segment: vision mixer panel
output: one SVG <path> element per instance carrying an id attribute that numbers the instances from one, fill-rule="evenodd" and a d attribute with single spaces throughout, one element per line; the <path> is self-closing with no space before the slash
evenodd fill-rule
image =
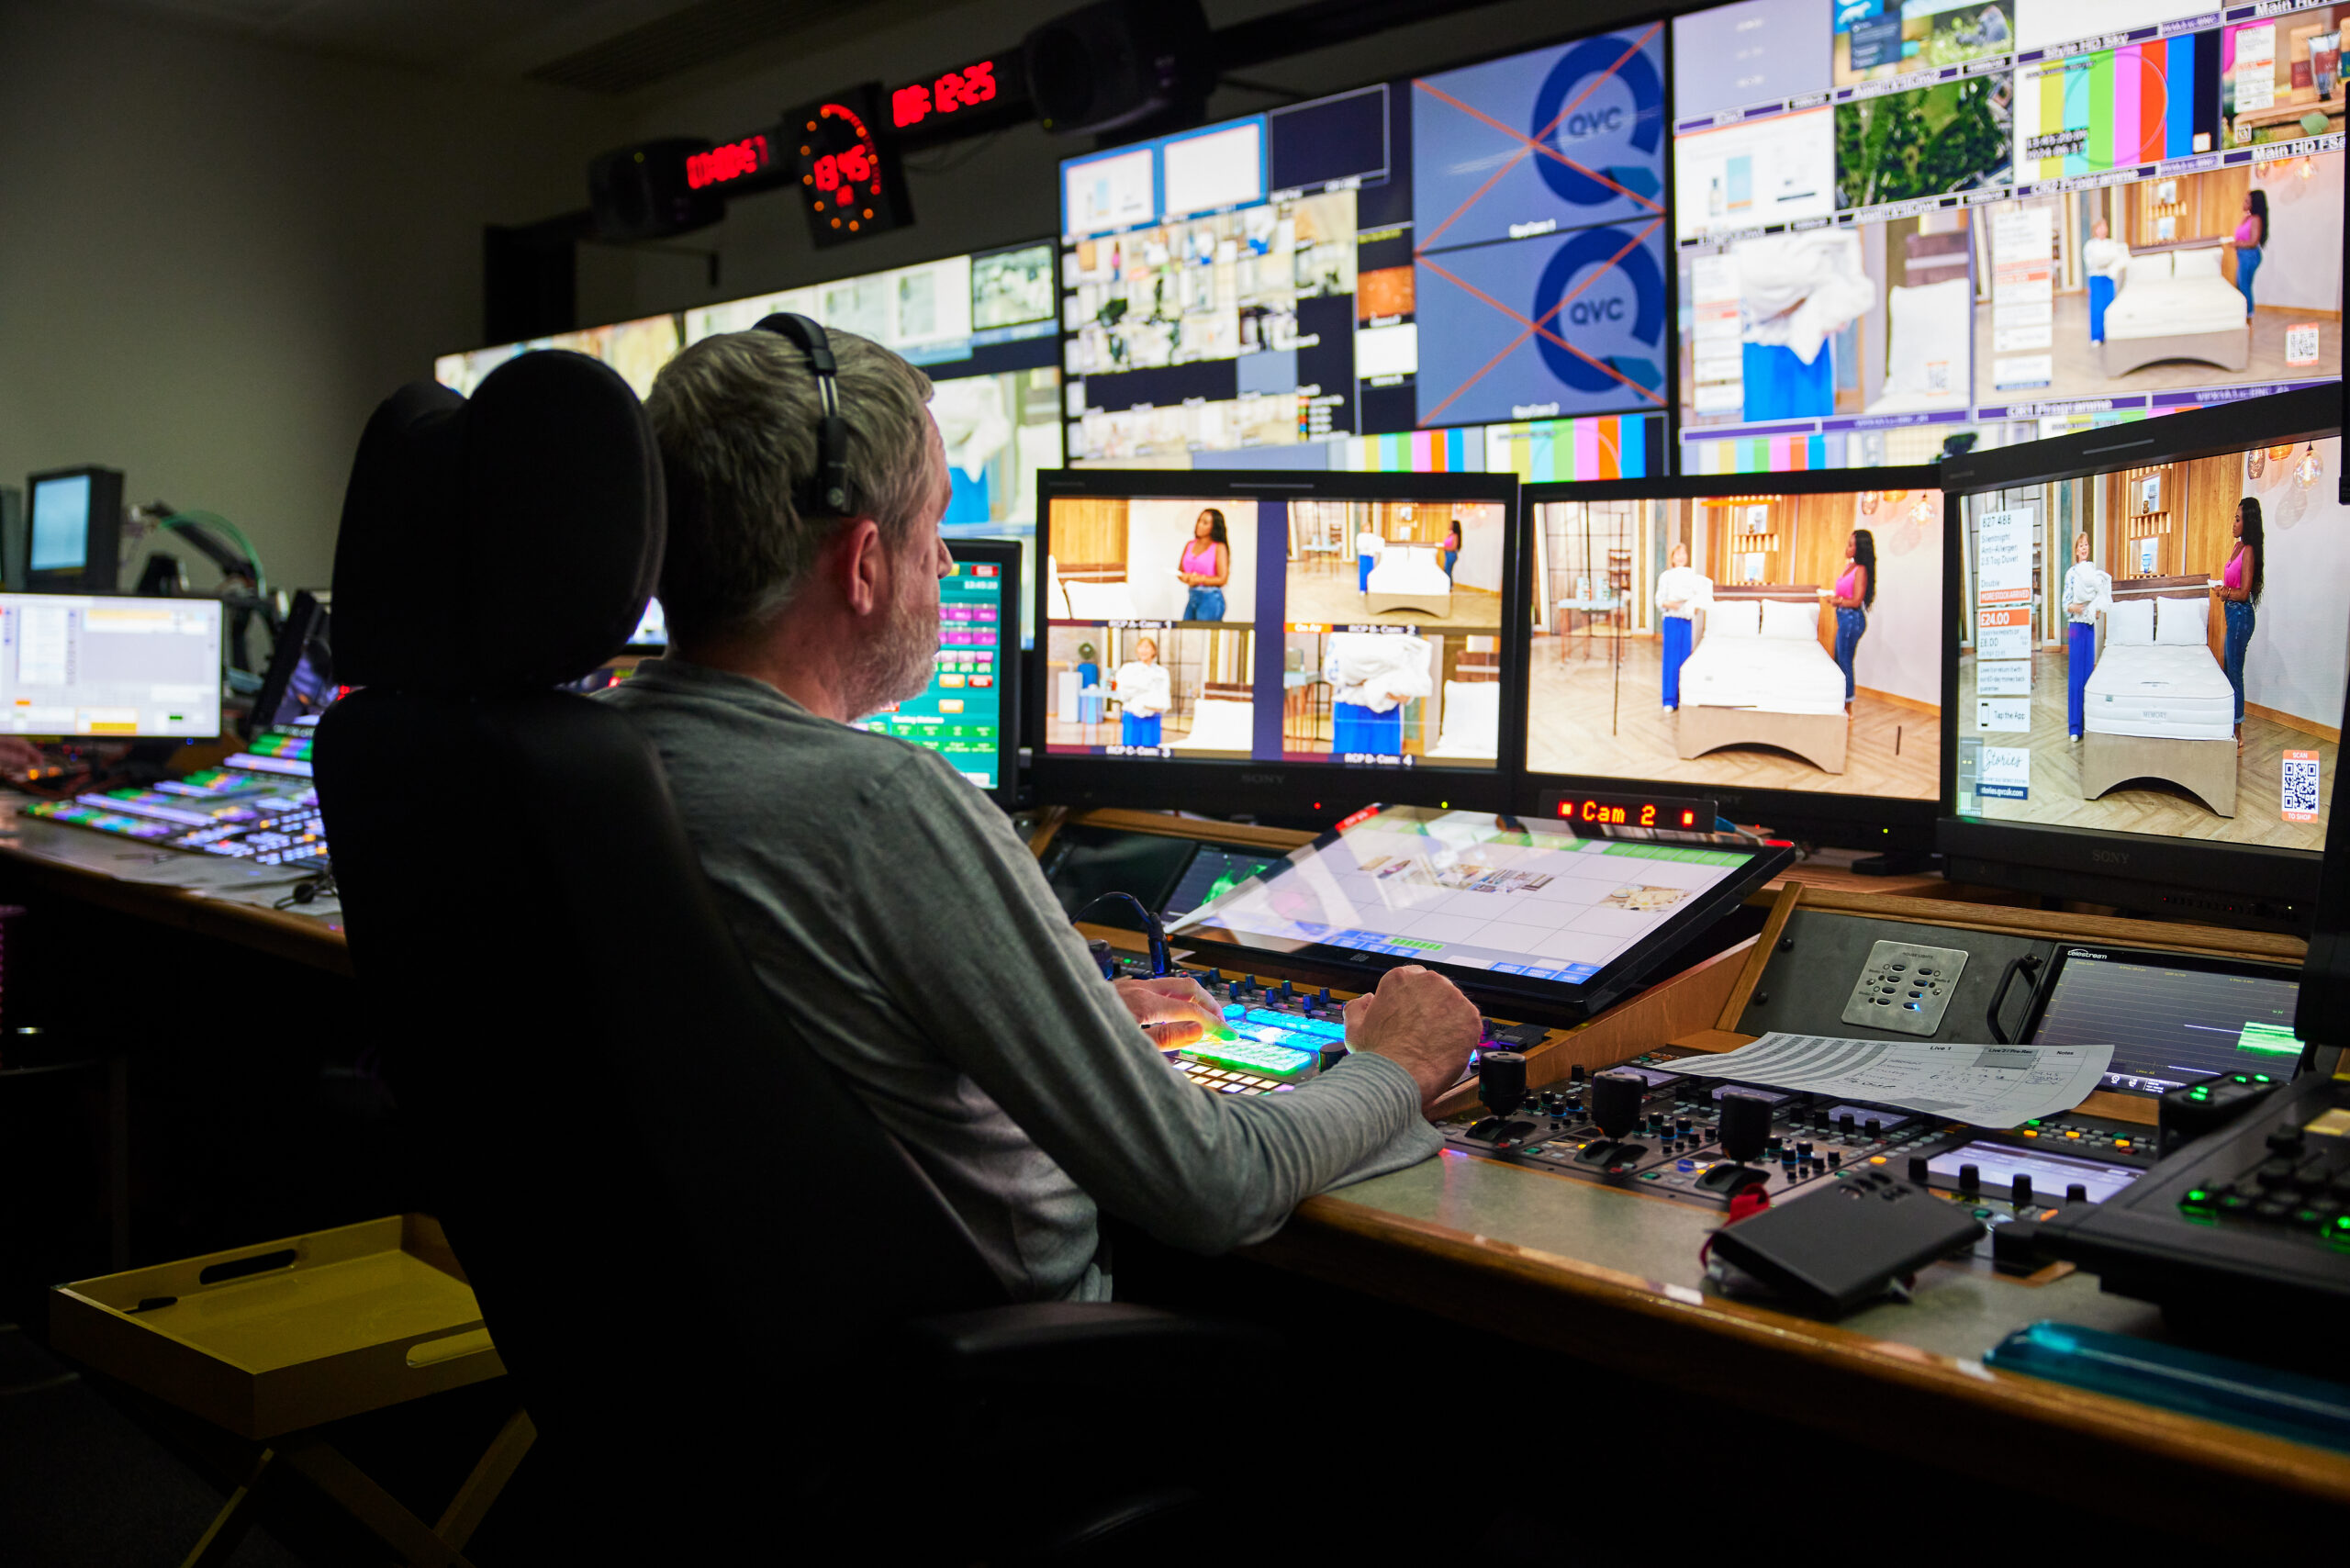
<path id="1" fill-rule="evenodd" d="M 88 791 L 67 800 L 37 801 L 24 809 L 28 815 L 172 848 L 313 870 L 328 866 L 328 849 L 315 790 L 309 782 L 312 734 L 306 725 L 274 728 L 254 737 L 250 751 L 229 757 L 224 765 L 147 786 Z"/>

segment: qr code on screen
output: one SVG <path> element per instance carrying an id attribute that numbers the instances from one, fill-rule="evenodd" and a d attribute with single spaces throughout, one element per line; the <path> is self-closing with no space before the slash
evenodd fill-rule
<path id="1" fill-rule="evenodd" d="M 2281 813 L 2287 821 L 2316 822 L 2320 805 L 2320 767 L 2317 754 L 2306 752 L 2287 752 L 2282 761 Z"/>

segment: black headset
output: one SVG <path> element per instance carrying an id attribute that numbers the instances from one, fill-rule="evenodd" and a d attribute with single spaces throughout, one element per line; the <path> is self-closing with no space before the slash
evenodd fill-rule
<path id="1" fill-rule="evenodd" d="M 780 311 L 761 319 L 753 330 L 774 332 L 789 340 L 806 353 L 816 382 L 822 412 L 818 423 L 819 471 L 812 480 L 794 500 L 802 516 L 845 517 L 851 511 L 846 486 L 846 424 L 840 412 L 836 364 L 824 327 L 802 315 Z"/>

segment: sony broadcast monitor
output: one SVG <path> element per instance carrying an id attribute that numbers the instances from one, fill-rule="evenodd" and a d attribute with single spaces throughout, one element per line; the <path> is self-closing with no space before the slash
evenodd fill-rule
<path id="1" fill-rule="evenodd" d="M 1638 791 L 1710 800 L 1721 814 L 1816 843 L 1917 851 L 1930 846 L 1941 780 L 1945 541 L 1938 469 L 1919 467 L 1527 487 L 1528 650 L 1520 811 L 1550 817 L 1594 791 Z"/>
<path id="2" fill-rule="evenodd" d="M 1504 607 L 1516 599 L 1516 480 L 1510 475 L 1360 475 L 1083 470 L 1043 476 L 1037 655 L 1030 665 L 1038 723 L 1037 787 L 1047 799 L 1076 803 L 1236 811 L 1329 819 L 1373 801 L 1498 810 L 1517 762 L 1501 718 L 1519 701 L 1519 636 Z"/>
<path id="3" fill-rule="evenodd" d="M 2350 649 L 2350 515 L 2340 503 L 2340 400 L 2326 387 L 1969 457 L 1944 466 L 1964 567 L 1948 655 L 1955 701 L 1944 720 L 1950 812 L 1939 834 L 1955 879 L 2000 883 L 2098 902 L 2281 925 L 2300 924 L 2314 891 L 2334 783 Z"/>

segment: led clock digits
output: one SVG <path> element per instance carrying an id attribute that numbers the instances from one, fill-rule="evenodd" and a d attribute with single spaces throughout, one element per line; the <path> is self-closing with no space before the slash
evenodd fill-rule
<path id="1" fill-rule="evenodd" d="M 995 61 L 988 59 L 940 73 L 935 79 L 898 88 L 890 95 L 893 127 L 901 131 L 923 124 L 935 117 L 950 117 L 994 100 L 998 95 Z"/>
<path id="2" fill-rule="evenodd" d="M 802 184 L 817 230 L 854 235 L 890 223 L 876 218 L 889 207 L 879 150 L 863 119 L 846 105 L 826 102 L 809 113 L 803 122 L 800 152 Z"/>
<path id="3" fill-rule="evenodd" d="M 754 135 L 736 141 L 724 144 L 705 152 L 688 155 L 685 161 L 688 188 L 698 191 L 712 185 L 723 185 L 741 181 L 767 168 L 770 161 L 768 139 L 764 135 Z"/>

